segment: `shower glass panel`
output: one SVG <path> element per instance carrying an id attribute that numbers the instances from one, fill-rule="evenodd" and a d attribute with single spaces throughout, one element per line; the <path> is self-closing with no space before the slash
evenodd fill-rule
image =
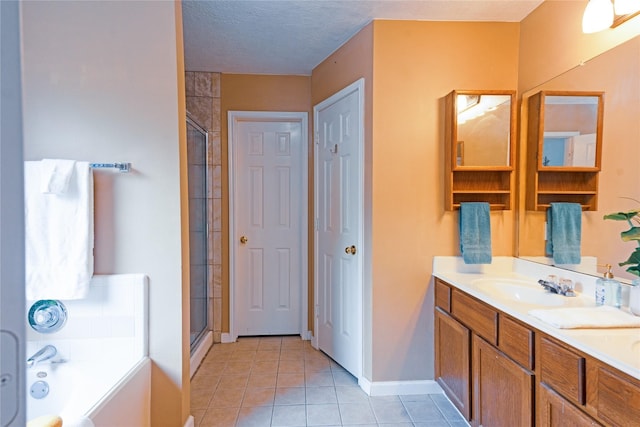
<path id="1" fill-rule="evenodd" d="M 208 274 L 207 268 L 208 260 L 207 236 L 208 232 L 207 225 L 207 166 L 206 162 L 207 156 L 207 131 L 187 116 L 187 143 L 188 165 L 189 211 L 190 249 L 190 344 L 192 353 L 209 329 L 208 321 L 209 317 Z"/>

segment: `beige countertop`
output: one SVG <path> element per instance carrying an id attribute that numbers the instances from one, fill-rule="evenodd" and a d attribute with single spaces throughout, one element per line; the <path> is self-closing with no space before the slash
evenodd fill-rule
<path id="1" fill-rule="evenodd" d="M 593 293 L 596 277 L 571 272 L 511 257 L 495 257 L 491 265 L 470 266 L 464 264 L 460 257 L 434 257 L 433 275 L 530 326 L 564 342 L 583 352 L 628 374 L 636 379 L 640 379 L 640 328 L 572 329 L 559 329 L 530 315 L 530 311 L 536 309 L 549 309 L 565 307 L 596 307 Z M 536 280 L 545 278 L 550 274 L 555 274 L 559 277 L 571 278 L 575 282 L 578 295 L 574 297 L 568 297 L 546 293 Z"/>

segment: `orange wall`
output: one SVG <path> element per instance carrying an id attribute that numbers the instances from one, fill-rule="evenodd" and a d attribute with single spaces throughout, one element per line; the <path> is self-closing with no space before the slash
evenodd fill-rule
<path id="1" fill-rule="evenodd" d="M 316 105 L 336 92 L 361 78 L 365 79 L 364 97 L 365 107 L 364 139 L 365 151 L 364 155 L 365 159 L 364 219 L 363 254 L 371 252 L 371 222 L 371 176 L 372 152 L 371 148 L 372 134 L 372 117 L 373 53 L 373 24 L 369 24 L 314 69 L 312 75 L 312 104 Z M 365 262 L 363 266 L 364 275 L 363 304 L 363 373 L 365 377 L 371 379 L 372 364 L 372 354 L 371 301 L 371 265 Z M 313 266 L 313 254 L 311 254 L 308 265 Z"/>
<path id="2" fill-rule="evenodd" d="M 256 75 L 222 74 L 220 83 L 221 97 L 221 144 L 222 166 L 221 177 L 223 190 L 228 188 L 228 111 L 272 111 L 305 112 L 309 113 L 309 123 L 311 127 L 310 76 L 302 76 Z M 229 233 L 223 233 L 222 246 L 222 332 L 229 332 Z M 223 192 L 222 207 L 222 230 L 229 230 L 229 220 L 228 215 L 229 205 L 228 190 Z M 309 153 L 312 153 L 312 139 L 309 133 Z M 309 278 L 310 289 L 309 296 L 313 297 L 312 282 Z M 311 182 L 309 186 L 309 199 L 313 198 Z M 309 165 L 309 176 L 313 176 Z M 310 219 L 309 224 L 313 223 Z"/>
<path id="3" fill-rule="evenodd" d="M 518 23 L 472 23 L 397 21 L 374 21 L 374 49 L 372 201 L 373 331 L 373 376 L 374 381 L 433 379 L 433 293 L 430 289 L 433 255 L 460 255 L 458 233 L 458 212 L 444 212 L 444 98 L 451 90 L 516 89 L 519 28 Z M 493 255 L 512 255 L 512 240 L 514 229 L 514 211 L 496 211 L 491 213 Z"/>
<path id="4" fill-rule="evenodd" d="M 592 34 L 582 34 L 581 24 L 584 2 L 546 1 L 521 22 L 520 51 L 527 53 L 520 56 L 519 95 L 525 98 L 541 90 L 585 90 L 604 91 L 604 110 L 602 168 L 599 178 L 598 212 L 584 212 L 582 228 L 582 256 L 598 256 L 599 263 L 613 263 L 615 276 L 631 277 L 615 264 L 627 259 L 633 245 L 621 242 L 618 234 L 626 228 L 622 223 L 602 220 L 604 214 L 637 207 L 637 203 L 620 198 L 629 197 L 640 200 L 640 171 L 637 166 L 637 160 L 640 156 L 640 124 L 637 119 L 640 115 L 640 18 L 636 17 L 616 28 Z M 524 256 L 540 256 L 544 254 L 544 212 L 526 212 L 523 207 L 519 214 L 518 254 Z M 522 121 L 519 154 L 526 153 L 526 121 Z M 526 183 L 522 178 L 519 183 L 519 206 L 524 206 Z M 523 175 L 527 167 L 525 155 L 519 159 L 518 166 Z M 521 107 L 521 117 L 527 117 L 526 98 Z"/>

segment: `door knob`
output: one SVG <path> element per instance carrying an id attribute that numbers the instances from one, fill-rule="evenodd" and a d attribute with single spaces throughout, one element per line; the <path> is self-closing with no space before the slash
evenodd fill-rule
<path id="1" fill-rule="evenodd" d="M 248 242 L 248 238 L 245 236 L 241 236 L 240 239 L 240 243 L 242 244 L 246 244 Z"/>
<path id="2" fill-rule="evenodd" d="M 353 246 L 347 247 L 345 249 L 345 253 L 349 254 L 354 255 L 356 254 L 357 250 L 355 245 L 351 245 Z"/>

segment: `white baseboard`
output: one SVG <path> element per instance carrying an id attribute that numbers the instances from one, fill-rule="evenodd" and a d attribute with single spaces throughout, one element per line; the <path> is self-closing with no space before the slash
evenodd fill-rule
<path id="1" fill-rule="evenodd" d="M 221 336 L 221 343 L 232 343 L 236 341 L 237 337 L 233 337 L 230 333 L 222 333 Z"/>
<path id="2" fill-rule="evenodd" d="M 304 340 L 311 340 L 312 338 L 312 332 L 308 330 L 301 333 L 301 339 Z"/>
<path id="3" fill-rule="evenodd" d="M 191 414 L 187 419 L 184 425 L 184 427 L 195 427 L 195 421 L 193 416 Z"/>
<path id="4" fill-rule="evenodd" d="M 205 336 L 198 346 L 195 352 L 191 355 L 190 362 L 190 377 L 192 378 L 204 358 L 211 347 L 213 343 L 213 334 L 210 330 Z"/>
<path id="5" fill-rule="evenodd" d="M 439 384 L 433 380 L 407 381 L 387 381 L 371 382 L 365 378 L 360 378 L 358 382 L 360 387 L 370 396 L 406 395 L 425 394 L 441 394 L 443 391 Z"/>

